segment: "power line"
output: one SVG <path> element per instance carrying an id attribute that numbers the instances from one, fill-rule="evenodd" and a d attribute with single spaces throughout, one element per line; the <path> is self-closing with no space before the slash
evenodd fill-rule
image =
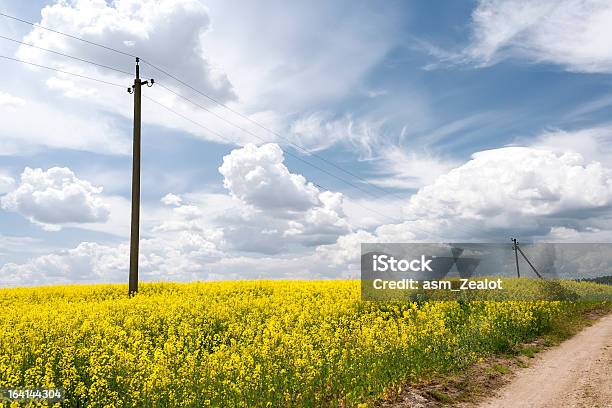
<path id="1" fill-rule="evenodd" d="M 350 186 L 375 198 L 385 200 L 392 203 L 387 196 L 378 196 L 373 193 L 358 186 L 343 178 L 336 175 L 331 172 L 312 163 L 302 158 L 279 146 L 284 153 L 303 163 L 324 173 Z M 156 84 L 167 91 L 180 98 L 209 113 L 238 129 L 264 142 L 267 142 L 262 137 L 244 128 L 221 116 L 215 112 L 207 108 L 187 97 L 165 86 L 158 81 Z M 455 226 L 456 229 L 468 234 L 475 234 L 476 229 L 469 227 Z M 231 144 L 236 142 L 230 141 Z M 422 232 L 426 231 L 420 230 Z"/>
<path id="2" fill-rule="evenodd" d="M 82 62 L 83 62 L 103 68 L 115 71 L 124 74 L 132 76 L 132 74 L 126 71 L 92 61 L 84 59 L 70 55 L 57 51 L 41 47 L 35 45 L 11 38 L 0 35 L 0 38 L 6 40 L 24 45 L 41 50 L 58 55 Z"/>
<path id="3" fill-rule="evenodd" d="M 0 58 L 38 67 L 89 80 L 122 88 L 126 86 L 115 83 L 59 69 L 6 56 L 0 55 Z M 227 142 L 231 144 L 236 144 L 236 142 L 224 136 L 220 133 L 212 129 L 207 127 L 185 115 L 143 94 L 143 98 L 147 99 L 178 116 L 188 121 Z M 376 210 L 353 201 L 352 204 L 365 210 L 373 213 L 399 224 L 403 223 L 404 221 L 388 215 Z M 432 231 L 428 231 L 412 226 L 409 229 L 426 234 L 432 234 Z M 289 152 L 285 152 L 293 157 L 309 165 L 316 166 Z M 318 183 L 312 182 L 312 184 L 325 191 L 334 192 Z M 336 177 L 322 168 L 321 171 Z M 468 232 L 473 234 L 473 231 Z M 456 228 L 460 230 L 461 228 Z"/>
<path id="4" fill-rule="evenodd" d="M 393 195 L 404 200 L 404 197 L 400 197 L 396 194 L 384 188 L 372 183 L 359 175 L 343 168 L 335 163 L 316 153 L 297 144 L 288 138 L 256 121 L 248 116 L 234 109 L 205 93 L 197 89 L 188 83 L 180 79 L 174 75 L 146 60 L 142 59 L 143 63 L 148 65 L 154 69 L 196 92 L 216 104 L 245 119 L 266 131 L 285 141 L 294 147 L 309 155 L 313 156 L 320 160 L 349 175 L 360 180 L 366 184 L 379 190 L 386 194 Z"/>
<path id="5" fill-rule="evenodd" d="M 119 84 L 59 69 L 2 55 L 0 55 L 0 58 L 17 62 L 77 77 L 117 87 L 124 88 L 124 85 Z M 236 141 L 231 140 L 220 133 L 206 126 L 147 96 L 143 95 L 144 98 L 153 102 L 167 110 L 231 144 L 236 144 Z M 334 174 L 311 163 L 290 152 L 282 150 L 287 154 L 304 163 L 317 169 L 354 187 L 361 190 L 359 187 L 334 175 Z M 390 216 L 366 206 L 353 202 L 353 204 L 359 207 L 397 223 L 403 223 L 402 220 Z M 427 234 L 432 233 L 413 226 L 410 229 Z M 313 182 L 314 185 L 326 191 L 333 191 L 329 189 Z M 473 233 L 473 231 L 469 231 L 463 230 L 463 232 Z M 164 89 L 168 88 L 161 85 Z M 373 194 L 372 193 L 365 191 L 369 194 Z M 256 136 L 261 140 L 260 136 Z M 460 230 L 461 228 L 456 228 Z"/>
<path id="6" fill-rule="evenodd" d="M 50 70 L 73 76 L 90 80 L 118 87 L 125 88 L 125 86 L 107 81 L 62 70 L 52 67 L 47 66 L 2 55 L 0 55 L 1 58 Z M 143 94 L 143 98 L 147 99 L 180 117 L 188 121 L 214 135 L 231 144 L 236 144 L 236 142 L 224 136 L 220 133 L 213 130 L 165 105 Z M 384 217 L 397 223 L 401 223 L 402 221 L 393 217 L 389 216 L 378 211 L 362 205 L 355 203 L 353 204 Z M 316 183 L 312 183 L 325 191 L 332 191 L 329 189 L 324 187 Z M 289 153 L 292 156 L 308 164 L 311 164 L 298 157 Z"/>
<path id="7" fill-rule="evenodd" d="M 308 154 L 346 174 L 357 179 L 374 188 L 387 194 L 396 196 L 401 199 L 405 199 L 390 191 L 371 182 L 359 175 L 344 168 L 316 153 L 299 145 L 257 121 L 247 116 L 205 93 L 197 89 L 188 83 L 153 63 L 145 59 L 141 58 L 141 62 L 148 65 L 152 68 L 169 77 L 189 88 L 213 102 L 266 131 L 285 141 L 294 147 Z M 138 56 L 125 52 L 112 47 L 97 43 L 83 38 L 46 27 L 40 25 L 23 19 L 0 12 L 0 16 L 11 19 L 70 38 L 133 58 Z"/>
<path id="8" fill-rule="evenodd" d="M 174 114 L 186 120 L 212 134 L 231 144 L 237 144 L 236 141 L 230 139 L 224 136 L 220 133 L 207 127 L 187 116 L 150 97 L 143 95 L 144 98 L 152 102 Z M 370 207 L 365 206 L 354 201 L 351 201 L 352 204 L 365 210 L 378 215 L 398 224 L 402 224 L 405 220 L 401 220 L 383 213 Z M 434 234 L 432 231 L 428 231 L 412 226 L 409 228 L 411 230 L 423 233 L 427 235 L 431 234 L 440 238 L 442 237 Z M 334 191 L 316 182 L 310 181 L 314 185 L 323 191 L 334 192 Z M 155 85 L 159 85 L 157 81 Z"/>
<path id="9" fill-rule="evenodd" d="M 156 104 L 178 116 L 205 130 L 206 131 L 220 138 L 230 144 L 236 144 L 236 142 L 228 138 L 208 127 L 177 111 L 150 97 L 143 95 L 143 98 L 148 100 Z M 155 84 L 158 85 L 158 83 Z"/>
<path id="10" fill-rule="evenodd" d="M 35 63 L 11 57 L 0 55 L 0 58 L 34 66 L 36 67 L 54 71 L 65 74 L 74 76 L 93 81 L 123 88 L 127 88 L 123 85 L 114 83 L 96 78 L 75 73 Z"/>
<path id="11" fill-rule="evenodd" d="M 355 174 L 316 154 L 294 143 L 286 138 L 247 116 L 237 111 L 193 87 L 172 74 L 148 61 L 141 59 L 142 62 L 150 66 L 154 69 L 184 85 L 222 107 L 284 140 L 288 141 L 291 145 L 331 165 L 341 171 L 363 181 L 367 184 L 380 190 L 386 193 L 397 197 L 403 199 L 394 193 L 371 183 L 360 176 Z M 127 56 L 137 58 L 135 55 L 121 51 L 117 49 L 56 30 L 19 18 L 0 12 L 0 16 L 14 20 L 86 43 L 95 46 Z M 125 86 L 115 83 L 42 65 L 5 56 L 0 56 L 2 58 L 19 62 L 94 81 L 123 88 Z M 368 191 L 363 189 L 358 186 L 283 149 L 286 154 L 332 177 L 337 179 L 354 188 L 378 199 L 379 197 Z M 178 96 L 203 109 L 249 134 L 265 142 L 263 138 L 218 115 L 210 110 L 185 97 L 178 93 L 173 91 L 167 87 L 163 86 L 162 87 Z M 54 53 L 102 67 L 128 74 L 127 72 L 90 61 L 71 56 L 65 54 L 35 46 L 37 48 Z M 391 218 L 380 213 L 378 214 Z M 3 38 L 13 41 L 13 39 Z M 23 45 L 33 45 L 25 43 Z M 471 234 L 475 231 L 469 231 Z"/>
<path id="12" fill-rule="evenodd" d="M 43 29 L 53 33 L 68 37 L 88 44 L 121 54 L 129 57 L 136 58 L 136 56 L 132 54 L 104 45 L 91 41 L 87 40 L 83 38 L 46 27 L 40 25 L 23 19 L 0 12 L 0 16 L 7 18 L 27 24 L 37 28 Z"/>
<path id="13" fill-rule="evenodd" d="M 198 122 L 185 115 L 150 97 L 143 95 L 143 99 L 144 98 L 152 102 L 174 114 L 188 121 L 197 126 L 202 128 L 208 132 L 224 140 L 231 144 L 236 144 L 236 141 L 230 140 L 230 139 Z M 396 223 L 402 223 L 402 220 L 395 218 L 366 206 L 353 202 L 353 204 L 368 211 L 372 212 L 378 215 L 386 218 Z M 333 191 L 317 183 L 313 182 L 311 183 L 322 190 L 326 191 L 333 192 Z M 428 233 L 426 231 L 414 228 L 416 230 L 421 232 Z"/>
<path id="14" fill-rule="evenodd" d="M 234 127 L 256 138 L 265 143 L 267 141 L 263 138 L 247 129 L 240 126 L 211 110 L 173 90 L 157 82 L 156 83 L 157 85 L 178 97 L 209 113 Z M 377 198 L 381 198 L 376 195 L 347 180 L 336 175 L 331 172 L 305 160 L 300 157 L 281 147 L 281 150 L 286 154 L 340 181 L 356 189 Z"/>

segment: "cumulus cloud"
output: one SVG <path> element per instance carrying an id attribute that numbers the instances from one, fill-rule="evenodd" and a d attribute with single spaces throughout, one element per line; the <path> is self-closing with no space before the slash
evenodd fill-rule
<path id="1" fill-rule="evenodd" d="M 37 284 L 124 282 L 128 274 L 129 258 L 129 244 L 105 245 L 89 242 L 83 242 L 76 247 L 66 250 L 60 250 L 49 254 L 36 257 L 23 264 L 9 263 L 0 268 L 0 286 L 16 286 L 26 282 L 30 285 Z M 202 279 L 207 276 L 202 273 L 204 265 L 220 255 L 213 242 L 185 234 L 170 243 L 160 239 L 141 239 L 140 266 L 139 270 L 142 280 L 171 280 Z"/>
<path id="2" fill-rule="evenodd" d="M 363 230 L 359 230 L 354 233 L 342 236 L 333 244 L 318 246 L 315 253 L 332 266 L 347 265 L 349 269 L 357 269 L 355 265 L 351 268 L 351 264 L 355 264 L 356 260 L 359 260 L 362 243 L 377 242 L 377 237 L 371 233 Z"/>
<path id="3" fill-rule="evenodd" d="M 46 229 L 57 230 L 61 228 L 62 224 L 73 223 L 86 223 L 103 222 L 108 219 L 109 211 L 101 198 L 102 188 L 91 185 L 88 181 L 79 179 L 69 168 L 54 167 L 47 170 L 26 168 L 21 175 L 20 182 L 16 189 L 3 196 L 0 200 L 3 209 L 20 213 L 31 221 Z"/>
<path id="4" fill-rule="evenodd" d="M 409 200 L 403 211 L 404 222 L 379 225 L 373 233 L 358 231 L 339 238 L 335 244 L 319 247 L 317 251 L 333 263 L 356 262 L 360 242 L 433 242 L 449 240 L 467 242 L 507 241 L 511 235 L 526 239 L 533 238 L 558 240 L 563 237 L 576 241 L 608 239 L 612 224 L 610 220 L 612 201 L 612 170 L 596 161 L 588 160 L 573 151 L 556 152 L 542 148 L 528 147 L 506 147 L 475 153 L 471 160 L 439 176 L 434 182 L 421 188 Z"/>
<path id="5" fill-rule="evenodd" d="M 126 275 L 126 266 L 129 262 L 129 248 L 127 244 L 113 247 L 87 242 L 83 242 L 76 247 L 68 250 L 62 250 L 49 254 L 36 257 L 28 262 L 22 264 L 8 263 L 0 268 L 0 283 L 4 286 L 14 286 L 25 283 L 31 284 L 45 284 L 99 282 L 105 281 L 110 282 L 116 282 Z"/>
<path id="6" fill-rule="evenodd" d="M 407 217 L 415 219 L 425 217 L 456 217 L 486 219 L 503 214 L 514 213 L 527 215 L 548 216 L 576 210 L 588 211 L 608 205 L 612 198 L 612 171 L 597 162 L 586 163 L 583 157 L 575 153 L 556 154 L 550 151 L 524 147 L 507 147 L 477 153 L 465 164 L 437 178 L 433 184 L 426 186 L 411 198 L 405 212 Z"/>
<path id="7" fill-rule="evenodd" d="M 597 214 L 612 204 L 612 170 L 595 161 L 588 162 L 578 154 L 569 152 L 557 153 L 547 150 L 528 147 L 507 147 L 475 153 L 470 161 L 438 177 L 435 182 L 422 188 L 412 196 L 404 210 L 405 223 L 380 226 L 376 231 L 379 236 L 391 240 L 449 237 L 468 239 L 505 239 L 510 232 L 521 232 L 523 236 L 545 236 L 552 228 L 561 226 L 583 228 L 597 222 Z"/>
<path id="8" fill-rule="evenodd" d="M 201 46 L 201 38 L 210 28 L 210 19 L 207 8 L 198 0 L 172 0 L 154 1 L 119 0 L 111 2 L 102 2 L 95 0 L 79 0 L 71 2 L 59 1 L 42 9 L 39 25 L 80 37 L 92 42 L 109 45 L 131 54 L 135 53 L 144 58 L 153 62 L 163 61 L 164 69 L 174 72 L 181 72 L 191 85 L 222 101 L 227 101 L 235 98 L 231 84 L 226 75 L 212 68 L 204 56 Z M 131 69 L 133 61 L 123 55 L 59 36 L 49 31 L 34 27 L 24 40 L 29 43 L 96 61 L 104 61 L 107 65 Z M 84 68 L 77 64 L 27 46 L 21 46 L 16 54 L 19 58 L 36 62 L 44 58 L 46 64 L 52 57 L 57 66 L 67 68 Z M 153 72 L 145 66 L 142 73 L 150 76 Z M 63 85 L 56 80 L 48 85 L 57 87 Z M 100 71 L 101 74 L 107 75 L 107 71 Z"/>
<path id="9" fill-rule="evenodd" d="M 214 242 L 197 237 L 185 235 L 183 239 L 169 242 L 161 239 L 141 240 L 139 278 L 143 281 L 175 281 L 282 278 L 289 279 L 317 279 L 342 276 L 345 272 L 344 267 L 332 267 L 320 261 L 320 257 L 307 254 L 280 257 L 231 255 L 220 252 L 216 249 Z M 25 263 L 10 263 L 0 266 L 0 286 L 14 286 L 71 283 L 123 283 L 127 280 L 129 261 L 129 246 L 127 242 L 116 245 L 104 245 L 88 242 L 83 242 L 74 248 L 54 252 L 50 254 L 38 256 Z"/>
<path id="10" fill-rule="evenodd" d="M 6 109 L 16 108 L 20 107 L 25 106 L 26 103 L 24 99 L 15 96 L 5 92 L 0 92 L 0 106 Z"/>
<path id="11" fill-rule="evenodd" d="M 159 217 L 164 221 L 152 227 L 154 233 L 177 233 L 184 231 L 210 236 L 211 231 L 221 231 L 223 238 L 220 246 L 223 250 L 264 254 L 279 254 L 290 248 L 298 251 L 305 248 L 334 242 L 337 237 L 350 231 L 351 227 L 344 212 L 344 197 L 341 193 L 320 190 L 301 175 L 292 173 L 285 167 L 282 149 L 276 144 L 257 146 L 250 144 L 226 154 L 219 170 L 224 177 L 224 184 L 230 194 L 208 194 L 177 196 L 173 194 L 166 195 L 161 201 L 174 207 Z"/>
<path id="12" fill-rule="evenodd" d="M 0 195 L 4 194 L 8 192 L 13 188 L 15 181 L 13 178 L 7 175 L 0 173 Z"/>
<path id="13" fill-rule="evenodd" d="M 171 193 L 167 193 L 164 197 L 161 198 L 161 202 L 165 205 L 170 206 L 177 206 L 181 205 L 182 200 L 180 196 Z"/>
<path id="14" fill-rule="evenodd" d="M 473 33 L 472 43 L 465 52 L 465 57 L 485 65 L 493 64 L 503 59 L 516 57 L 530 61 L 558 64 L 570 71 L 612 73 L 612 3 L 606 0 L 587 0 L 583 1 L 561 0 L 526 1 L 522 0 L 481 0 L 472 15 Z"/>
<path id="15" fill-rule="evenodd" d="M 231 194 L 260 209 L 275 209 L 289 211 L 304 211 L 320 203 L 318 189 L 301 175 L 291 173 L 283 163 L 284 156 L 282 151 L 278 145 L 269 143 L 258 147 L 252 144 L 248 144 L 242 148 L 234 150 L 223 158 L 223 163 L 218 171 L 224 176 L 224 186 L 229 190 Z"/>
<path id="16" fill-rule="evenodd" d="M 529 144 L 534 147 L 549 150 L 557 153 L 572 152 L 578 153 L 588 161 L 596 161 L 601 163 L 608 167 L 612 167 L 612 126 L 607 125 L 571 131 L 557 130 L 544 132 Z"/>
<path id="17" fill-rule="evenodd" d="M 467 162 L 441 175 L 418 191 L 405 203 L 402 222 L 383 224 L 372 230 L 358 229 L 350 225 L 344 212 L 344 197 L 339 193 L 319 191 L 284 167 L 281 150 L 272 145 L 246 146 L 229 154 L 222 172 L 228 179 L 227 188 L 235 194 L 186 194 L 179 197 L 170 193 L 164 197 L 170 207 L 161 207 L 156 226 L 147 225 L 142 243 L 141 262 L 144 280 L 229 279 L 233 278 L 358 276 L 360 244 L 364 242 L 473 241 L 506 240 L 515 233 L 523 239 L 536 238 L 579 241 L 609 239 L 612 228 L 610 213 L 612 202 L 612 170 L 603 164 L 569 151 L 555 151 L 542 147 L 508 147 L 478 152 Z M 84 243 L 75 248 L 37 257 L 23 264 L 6 264 L 0 271 L 7 285 L 22 281 L 23 275 L 32 282 L 85 281 L 121 281 L 125 279 L 127 264 L 127 244 L 113 246 Z M 271 179 L 276 187 L 297 198 L 287 200 L 283 197 L 266 209 L 262 194 L 251 195 L 249 188 L 266 190 Z M 280 195 L 273 195 L 266 200 L 274 200 Z M 252 184 L 248 177 L 254 171 Z"/>

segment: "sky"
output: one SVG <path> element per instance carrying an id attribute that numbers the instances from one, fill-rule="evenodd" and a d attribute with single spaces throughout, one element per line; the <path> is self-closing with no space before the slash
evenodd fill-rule
<path id="1" fill-rule="evenodd" d="M 122 51 L 115 52 L 0 16 L 0 55 L 108 82 L 104 83 L 0 58 L 0 277 L 0 286 L 125 282 L 128 275 L 133 98 L 126 90 L 133 83 L 134 55 L 142 57 L 141 76 L 155 79 L 155 85 L 143 88 L 142 125 L 142 191 L 140 277 L 144 281 L 355 278 L 358 274 L 361 242 L 507 242 L 514 236 L 525 242 L 610 242 L 612 235 L 612 6 L 607 0 L 553 1 L 488 0 L 453 2 L 356 1 L 254 2 L 187 0 L 115 0 L 33 1 L 1 0 L 0 12 Z M 42 48 L 101 64 L 114 70 L 68 58 Z"/>

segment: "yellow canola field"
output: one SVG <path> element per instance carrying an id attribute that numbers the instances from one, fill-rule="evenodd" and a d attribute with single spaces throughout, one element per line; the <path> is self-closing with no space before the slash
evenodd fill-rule
<path id="1" fill-rule="evenodd" d="M 365 302 L 360 299 L 359 281 L 236 281 L 182 284 L 164 283 L 143 284 L 137 297 L 129 298 L 123 285 L 67 286 L 0 290 L 0 388 L 21 387 L 64 387 L 67 406 L 110 407 L 156 407 L 353 406 L 379 398 L 387 391 L 408 381 L 463 367 L 488 353 L 506 350 L 514 344 L 546 332 L 556 318 L 575 311 L 571 302 L 549 301 L 513 301 Z"/>

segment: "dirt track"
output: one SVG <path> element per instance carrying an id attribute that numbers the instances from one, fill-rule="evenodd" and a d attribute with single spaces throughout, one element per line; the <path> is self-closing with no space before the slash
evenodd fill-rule
<path id="1" fill-rule="evenodd" d="M 529 368 L 519 370 L 515 378 L 498 392 L 497 396 L 477 406 L 480 408 L 549 408 L 594 407 L 612 408 L 612 315 L 608 315 L 560 345 L 541 354 Z"/>

